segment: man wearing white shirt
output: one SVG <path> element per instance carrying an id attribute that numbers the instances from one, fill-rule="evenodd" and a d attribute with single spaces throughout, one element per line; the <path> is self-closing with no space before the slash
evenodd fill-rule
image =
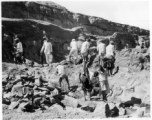
<path id="1" fill-rule="evenodd" d="M 106 56 L 108 57 L 109 56 L 113 56 L 114 58 L 115 54 L 115 49 L 113 43 L 113 41 L 110 41 L 110 43 L 106 48 Z"/>
<path id="2" fill-rule="evenodd" d="M 98 46 L 97 44 L 97 49 L 100 60 L 99 58 L 99 64 L 102 65 L 103 65 L 102 57 L 103 58 L 105 56 L 106 52 L 106 45 L 101 41 L 103 40 L 100 40 Z"/>
<path id="3" fill-rule="evenodd" d="M 87 39 L 82 45 L 81 50 L 81 54 L 85 62 L 86 62 L 89 51 L 90 44 L 91 40 L 89 39 Z"/>
<path id="4" fill-rule="evenodd" d="M 23 54 L 23 48 L 22 44 L 19 39 L 20 38 L 16 38 L 16 47 L 14 47 L 16 51 L 15 60 L 17 64 L 17 60 L 19 60 L 18 63 L 20 60 L 21 65 L 24 61 L 25 64 L 25 60 Z"/>
<path id="5" fill-rule="evenodd" d="M 17 44 L 16 48 L 17 52 L 21 54 L 22 56 L 23 52 L 23 49 L 22 44 L 18 38 L 17 43 Z"/>
<path id="6" fill-rule="evenodd" d="M 46 41 L 45 39 L 40 53 L 42 54 L 43 50 L 46 58 L 46 60 L 48 67 L 51 61 L 52 63 L 52 46 L 51 42 L 48 41 L 48 38 L 46 38 Z"/>
<path id="7" fill-rule="evenodd" d="M 90 47 L 91 41 L 92 40 L 88 39 L 82 44 L 81 51 L 81 55 L 83 59 L 83 69 L 85 74 L 88 74 L 86 69 L 88 60 L 89 49 Z"/>
<path id="8" fill-rule="evenodd" d="M 115 60 L 115 50 L 113 41 L 110 41 L 110 43 L 106 48 L 106 58 L 108 58 L 111 62 L 110 61 L 111 65 L 111 66 L 109 70 L 111 76 L 113 74 L 113 70 L 115 66 L 114 64 Z"/>
<path id="9" fill-rule="evenodd" d="M 72 55 L 76 63 L 78 52 L 77 41 L 74 39 L 73 38 L 70 44 L 70 48 L 71 48 L 69 55 L 69 58 L 70 60 Z"/>
<path id="10" fill-rule="evenodd" d="M 100 40 L 98 45 L 97 46 L 98 55 L 100 55 L 104 56 L 106 53 L 106 45 Z"/>
<path id="11" fill-rule="evenodd" d="M 55 72 L 59 77 L 59 84 L 61 88 L 61 83 L 64 78 L 66 80 L 68 85 L 68 89 L 70 89 L 70 84 L 69 83 L 68 76 L 66 74 L 64 65 L 60 64 L 59 63 L 56 67 L 56 72 Z"/>

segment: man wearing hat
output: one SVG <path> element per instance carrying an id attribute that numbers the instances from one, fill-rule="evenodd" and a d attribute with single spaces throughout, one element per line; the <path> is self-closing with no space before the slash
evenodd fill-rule
<path id="1" fill-rule="evenodd" d="M 44 34 L 45 32 L 44 30 L 43 33 L 44 35 L 42 40 L 41 41 L 41 42 L 42 47 L 45 40 L 46 42 L 46 34 Z M 43 60 L 44 62 L 43 57 L 43 53 L 41 53 L 40 56 L 40 62 L 43 68 Z"/>
<path id="2" fill-rule="evenodd" d="M 17 42 L 16 46 L 17 44 L 16 48 L 17 52 L 19 52 L 22 56 L 23 52 L 23 48 L 22 44 L 19 39 L 18 37 L 16 41 Z"/>
<path id="3" fill-rule="evenodd" d="M 16 56 L 15 59 L 19 59 L 22 64 L 22 62 L 25 62 L 24 58 L 22 59 L 22 56 L 23 56 L 23 46 L 22 46 L 22 43 L 20 42 L 19 38 L 17 38 L 15 40 L 16 41 L 16 46 L 13 47 L 15 48 L 16 51 Z M 22 61 L 23 60 L 23 61 Z M 17 61 L 16 62 L 17 62 Z"/>
<path id="4" fill-rule="evenodd" d="M 23 54 L 23 48 L 22 44 L 19 39 L 20 38 L 17 38 L 15 39 L 16 43 L 16 47 L 13 47 L 17 50 L 15 51 L 20 54 L 21 57 Z"/>
<path id="5" fill-rule="evenodd" d="M 73 56 L 74 60 L 75 64 L 76 63 L 78 52 L 78 48 L 77 43 L 75 39 L 72 39 L 71 44 L 70 42 L 70 47 L 71 49 L 69 55 L 69 60 L 71 60 L 71 56 Z"/>
<path id="6" fill-rule="evenodd" d="M 97 74 L 96 77 L 97 79 L 98 77 L 99 83 L 99 88 L 100 86 L 99 95 L 100 98 L 102 94 L 103 101 L 107 101 L 107 95 L 110 91 L 109 87 L 108 78 L 107 69 L 98 64 L 95 64 L 92 69 L 90 67 L 89 72 L 90 76 L 90 80 L 92 80 L 95 73 Z"/>
<path id="7" fill-rule="evenodd" d="M 61 88 L 61 83 L 63 79 L 65 79 L 68 85 L 68 89 L 70 89 L 70 84 L 69 83 L 68 76 L 66 74 L 64 63 L 58 63 L 56 66 L 56 71 L 55 72 L 59 77 L 59 85 Z"/>
<path id="8" fill-rule="evenodd" d="M 49 66 L 49 65 L 52 60 L 52 46 L 51 41 L 50 43 L 47 37 L 45 38 L 43 39 L 45 39 L 41 50 L 40 53 L 41 55 L 43 52 L 43 50 L 46 58 L 47 65 Z"/>

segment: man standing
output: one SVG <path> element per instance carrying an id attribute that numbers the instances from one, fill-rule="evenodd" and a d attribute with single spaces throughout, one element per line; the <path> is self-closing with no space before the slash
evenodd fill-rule
<path id="1" fill-rule="evenodd" d="M 97 48 L 99 59 L 99 64 L 103 66 L 103 63 L 102 58 L 105 56 L 106 52 L 106 45 L 102 42 L 104 41 L 100 40 L 98 46 L 97 44 Z"/>
<path id="2" fill-rule="evenodd" d="M 16 38 L 15 42 L 16 40 L 16 48 L 14 45 L 15 51 L 16 49 L 16 54 L 15 59 L 17 60 L 18 58 L 21 63 L 23 63 L 24 62 L 25 64 L 25 58 L 24 60 L 23 53 L 23 48 L 22 44 L 19 39 L 20 38 Z M 17 62 L 17 61 L 16 60 L 16 62 Z"/>
<path id="3" fill-rule="evenodd" d="M 15 34 L 14 33 L 13 42 L 13 46 L 15 47 L 17 43 L 16 39 L 17 40 L 18 40 L 18 36 Z"/>
<path id="4" fill-rule="evenodd" d="M 42 48 L 40 52 L 41 55 L 44 50 L 44 52 L 46 59 L 47 65 L 48 67 L 51 61 L 52 63 L 52 46 L 51 41 L 50 43 L 47 37 L 46 37 L 43 44 Z"/>
<path id="5" fill-rule="evenodd" d="M 110 67 L 111 65 L 110 70 L 110 74 L 112 75 L 114 67 L 115 57 L 115 50 L 113 41 L 110 41 L 110 43 L 106 48 L 106 58 L 110 59 L 111 63 L 110 61 L 111 64 Z"/>
<path id="6" fill-rule="evenodd" d="M 115 54 L 115 50 L 113 41 L 110 41 L 110 43 L 106 48 L 106 56 L 113 56 L 114 58 Z"/>
<path id="7" fill-rule="evenodd" d="M 99 69 L 98 70 L 99 74 L 99 78 L 100 88 L 99 94 L 100 98 L 102 93 L 102 95 L 103 101 L 107 101 L 107 94 L 110 92 L 108 80 L 108 77 L 106 68 L 103 68 L 101 65 Z"/>
<path id="8" fill-rule="evenodd" d="M 40 53 L 40 62 L 43 68 L 43 60 L 44 62 L 43 57 L 43 53 Z M 44 42 L 46 39 L 45 35 L 41 41 L 41 46 L 42 44 L 41 48 L 42 47 Z"/>
<path id="9" fill-rule="evenodd" d="M 86 70 L 86 66 L 88 59 L 89 50 L 91 42 L 90 38 L 89 40 L 88 38 L 82 45 L 81 49 L 81 53 L 83 60 L 83 65 L 84 73 L 88 72 Z"/>
<path id="10" fill-rule="evenodd" d="M 70 44 L 70 48 L 71 48 L 69 55 L 69 60 L 71 60 L 71 56 L 73 56 L 75 65 L 76 63 L 78 53 L 78 49 L 76 40 L 74 39 L 73 38 Z"/>
<path id="11" fill-rule="evenodd" d="M 2 49 L 3 53 L 7 56 L 7 59 L 11 61 L 13 56 L 12 53 L 13 49 L 12 40 L 9 34 L 4 33 L 2 45 L 2 47 L 3 51 Z"/>
<path id="12" fill-rule="evenodd" d="M 17 44 L 16 49 L 19 54 L 20 52 L 21 57 L 23 53 L 23 48 L 22 44 L 19 39 L 17 39 L 17 43 L 16 46 Z"/>
<path id="13" fill-rule="evenodd" d="M 61 83 L 63 79 L 65 79 L 68 85 L 68 89 L 70 89 L 70 85 L 69 82 L 68 77 L 65 72 L 65 68 L 64 65 L 60 64 L 58 64 L 56 68 L 56 72 L 55 72 L 58 76 L 59 74 L 59 84 L 61 89 Z"/>

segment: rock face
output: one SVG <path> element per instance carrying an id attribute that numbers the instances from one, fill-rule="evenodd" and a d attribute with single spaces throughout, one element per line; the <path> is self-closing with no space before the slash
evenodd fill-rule
<path id="1" fill-rule="evenodd" d="M 112 37 L 114 40 L 116 48 L 116 50 L 120 50 L 124 48 L 128 46 L 125 46 L 128 44 L 129 49 L 130 48 L 135 48 L 136 46 L 136 41 L 138 41 L 138 35 L 134 34 L 130 34 L 122 33 L 115 32 L 112 36 Z"/>
<path id="2" fill-rule="evenodd" d="M 2 16 L 5 17 L 11 18 L 38 19 L 44 21 L 50 22 L 64 28 L 71 28 L 75 27 L 82 26 L 84 27 L 86 31 L 90 32 L 91 34 L 102 35 L 110 35 L 117 31 L 118 32 L 122 32 L 138 34 L 144 35 L 149 33 L 150 32 L 139 28 L 127 25 L 118 24 L 118 23 L 111 22 L 102 18 L 100 18 L 92 16 L 82 15 L 84 14 L 73 13 L 69 11 L 65 8 L 52 2 L 43 2 L 37 1 L 39 2 L 3 2 L 2 5 Z"/>
<path id="3" fill-rule="evenodd" d="M 34 60 L 35 62 L 39 62 L 40 58 L 40 51 L 43 44 L 42 37 L 43 37 L 42 30 L 46 30 L 47 33 L 53 46 L 53 55 L 56 61 L 58 61 L 64 58 L 64 55 L 68 53 L 68 51 L 67 47 L 72 38 L 73 38 L 79 35 L 80 31 L 80 29 L 78 28 L 74 30 L 72 29 L 67 30 L 67 29 L 60 28 L 60 27 L 47 22 L 35 20 L 28 20 L 14 19 L 10 19 L 4 18 L 6 19 L 2 19 L 2 24 L 6 27 L 5 32 L 10 33 L 17 33 L 19 37 L 19 38 L 23 44 L 23 46 L 25 53 L 26 58 L 31 59 L 29 60 Z M 4 44 L 2 44 L 6 47 L 3 47 L 3 57 L 4 59 L 7 58 L 6 53 L 10 50 L 8 45 Z M 9 45 L 11 45 L 10 43 Z"/>
<path id="4" fill-rule="evenodd" d="M 79 37 L 79 34 L 83 32 L 85 34 L 94 37 L 95 39 L 99 37 L 96 36 L 110 36 L 117 32 L 125 34 L 130 34 L 145 35 L 149 35 L 149 31 L 147 30 L 141 29 L 137 27 L 126 25 L 116 23 L 100 18 L 92 16 L 82 15 L 84 14 L 73 13 L 69 11 L 65 8 L 59 5 L 52 2 L 42 2 L 38 1 L 38 2 L 34 1 L 36 2 L 2 2 L 2 33 L 4 39 L 4 33 L 8 33 L 11 38 L 9 41 L 12 41 L 13 32 L 14 33 L 18 35 L 22 42 L 24 47 L 25 51 L 26 58 L 39 62 L 39 54 L 40 48 L 42 45 L 43 30 L 45 30 L 48 36 L 53 38 L 49 40 L 51 41 L 53 45 L 54 57 L 56 61 L 59 61 L 63 59 L 65 54 L 69 52 L 67 49 L 72 38 Z M 7 61 L 5 60 L 12 54 L 8 52 L 6 51 L 11 51 L 10 49 L 11 47 L 5 44 L 3 44 L 3 61 Z M 126 37 L 125 38 L 125 40 L 129 40 Z M 134 43 L 130 43 L 133 44 L 134 47 Z"/>

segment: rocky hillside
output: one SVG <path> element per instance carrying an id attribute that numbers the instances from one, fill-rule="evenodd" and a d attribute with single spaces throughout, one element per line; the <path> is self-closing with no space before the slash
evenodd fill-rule
<path id="1" fill-rule="evenodd" d="M 53 45 L 54 55 L 56 61 L 60 61 L 60 60 L 64 59 L 64 55 L 68 53 L 67 47 L 72 38 L 78 38 L 80 33 L 84 33 L 85 35 L 90 36 L 96 40 L 99 38 L 101 38 L 113 35 L 116 32 L 123 34 L 131 35 L 140 35 L 145 36 L 150 34 L 148 30 L 141 29 L 137 27 L 126 25 L 116 23 L 106 20 L 102 18 L 91 16 L 89 16 L 77 13 L 73 13 L 67 10 L 66 8 L 52 2 L 42 2 L 38 1 L 40 2 L 2 2 L 2 25 L 3 29 L 2 30 L 3 34 L 6 33 L 10 35 L 10 36 L 12 40 L 12 35 L 13 33 L 18 34 L 19 37 L 24 45 L 26 57 L 37 62 L 39 62 L 39 54 L 40 48 L 42 45 L 41 41 L 43 36 L 42 31 L 45 30 L 49 37 Z M 3 61 L 8 61 L 7 59 L 10 53 L 6 53 L 9 49 L 9 48 L 6 44 L 4 49 L 3 47 Z M 131 47 L 135 47 L 135 40 L 138 40 L 138 36 L 137 39 L 124 37 L 126 39 L 124 40 L 132 41 L 134 42 L 128 42 L 132 44 Z M 116 41 L 116 43 L 120 43 L 120 39 L 119 42 Z"/>
<path id="2" fill-rule="evenodd" d="M 82 85 L 79 79 L 79 73 L 83 71 L 82 64 L 78 65 L 68 64 L 66 65 L 66 69 L 69 80 L 70 86 L 74 89 L 66 94 L 58 96 L 62 97 L 61 102 L 67 107 L 65 109 L 57 103 L 56 99 L 49 96 L 51 101 L 49 102 L 47 98 L 49 93 L 45 92 L 49 88 L 53 88 L 59 86 L 58 80 L 58 76 L 55 75 L 55 67 L 57 63 L 53 63 L 51 67 L 39 67 L 35 64 L 34 67 L 30 67 L 22 65 L 16 65 L 11 63 L 7 63 L 3 62 L 2 66 L 3 76 L 2 80 L 3 88 L 3 120 L 14 119 L 18 120 L 23 119 L 31 119 L 29 120 L 38 119 L 47 119 L 60 118 L 64 119 L 69 118 L 67 119 L 78 118 L 80 119 L 85 118 L 104 118 L 108 117 L 107 112 L 115 107 L 115 111 L 119 110 L 119 114 L 113 117 L 125 118 L 134 117 L 134 118 L 141 117 L 145 117 L 150 118 L 150 73 L 151 72 L 147 71 L 148 66 L 148 62 L 145 61 L 147 60 L 142 58 L 145 69 L 141 71 L 140 65 L 141 63 L 140 59 L 141 55 L 140 55 L 142 51 L 138 51 L 139 53 L 133 48 L 132 51 L 126 50 L 121 51 L 117 54 L 116 59 L 116 63 L 115 65 L 120 67 L 118 71 L 113 70 L 115 72 L 113 77 L 108 77 L 109 84 L 110 88 L 113 92 L 108 95 L 108 101 L 104 102 L 98 99 L 99 88 L 97 86 L 90 102 L 89 100 L 85 101 L 83 99 L 83 92 L 81 87 Z M 19 92 L 22 87 L 21 82 L 21 76 L 19 75 L 25 76 L 26 74 L 30 75 L 34 73 L 35 78 L 39 77 L 38 73 L 44 76 L 48 82 L 49 87 L 43 86 L 38 91 L 34 89 L 33 100 L 39 102 L 35 105 L 43 104 L 44 110 L 39 109 L 35 108 L 32 108 L 33 112 L 29 112 L 29 107 L 26 107 L 30 104 L 25 101 L 20 102 L 15 101 L 17 97 L 12 96 L 12 91 L 15 86 L 20 86 L 15 90 Z M 124 108 L 118 107 L 121 103 L 125 103 L 126 105 Z M 134 57 L 132 58 L 134 62 L 131 62 L 129 54 Z M 143 52 L 143 58 L 146 58 L 146 53 Z M 128 61 L 130 65 L 128 68 L 127 66 Z M 35 79 L 35 84 L 36 84 L 38 79 Z M 106 104 L 108 104 L 109 108 L 106 107 Z M 50 94 L 53 94 L 52 90 Z M 21 96 L 19 99 L 22 100 Z"/>
<path id="3" fill-rule="evenodd" d="M 132 26 L 115 23 L 101 18 L 69 12 L 66 8 L 52 2 L 38 2 L 2 2 L 2 78 L 2 97 L 3 119 L 8 120 L 17 119 L 15 120 L 26 119 L 41 119 L 66 118 L 70 119 L 75 118 L 105 118 L 113 114 L 114 110 L 117 113 L 115 117 L 125 118 L 132 117 L 150 117 L 150 46 L 149 31 Z M 113 76 L 108 77 L 110 92 L 107 97 L 107 102 L 103 102 L 103 100 L 98 98 L 99 86 L 95 87 L 91 100 L 84 101 L 82 86 L 79 79 L 79 73 L 82 73 L 83 69 L 81 62 L 79 64 L 75 65 L 70 62 L 65 60 L 66 55 L 70 52 L 68 49 L 70 41 L 74 38 L 78 39 L 78 42 L 81 46 L 83 40 L 89 36 L 92 40 L 92 46 L 96 46 L 98 44 L 98 40 L 103 40 L 107 46 L 110 39 L 113 39 L 116 47 L 116 56 L 115 67 L 113 71 Z M 43 36 L 45 31 L 53 46 L 53 50 L 54 62 L 49 66 L 40 67 L 40 55 L 40 50 L 43 43 Z M 25 56 L 27 60 L 26 65 L 17 65 L 13 63 L 13 58 L 12 54 L 13 50 L 13 34 L 17 34 L 23 45 Z M 55 68 L 59 61 L 66 62 L 65 66 L 71 88 L 69 92 L 65 93 L 58 87 L 59 85 L 58 77 L 55 73 Z M 99 63 L 98 56 L 92 55 L 89 69 Z M 39 81 L 41 77 L 47 80 L 45 84 L 41 86 Z M 140 49 L 140 46 L 135 46 L 139 43 L 141 45 L 145 43 L 145 48 Z M 33 68 L 30 64 L 32 59 L 35 62 Z M 91 48 L 94 52 L 95 47 Z M 127 44 L 128 48 L 124 49 Z"/>

